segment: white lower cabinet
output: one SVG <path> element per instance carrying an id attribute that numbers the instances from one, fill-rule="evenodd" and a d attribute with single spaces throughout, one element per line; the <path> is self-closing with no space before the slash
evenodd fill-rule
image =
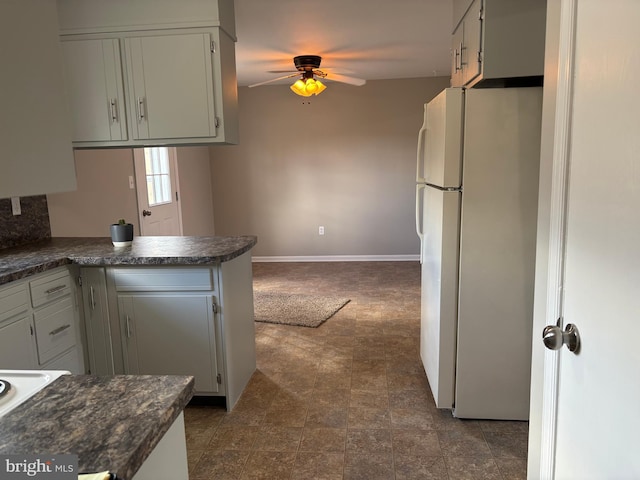
<path id="1" fill-rule="evenodd" d="M 79 369 L 79 365 L 82 365 L 82 363 L 79 356 L 78 349 L 74 348 L 70 349 L 62 355 L 47 363 L 46 370 L 60 370 L 69 371 L 73 373 L 79 374 L 84 373 Z"/>
<path id="2" fill-rule="evenodd" d="M 80 316 L 76 296 L 75 282 L 70 268 L 62 267 L 45 273 L 28 278 L 29 288 L 32 306 L 33 326 L 32 332 L 35 343 L 38 368 L 51 370 L 63 369 L 75 374 L 85 374 L 79 323 Z"/>
<path id="3" fill-rule="evenodd" d="M 222 385 L 222 373 L 218 367 L 218 355 L 222 346 L 219 340 L 220 327 L 217 313 L 217 269 L 206 266 L 184 267 L 125 267 L 108 269 L 116 292 L 125 374 L 159 374 L 192 375 L 195 379 L 195 390 L 198 394 L 215 395 L 225 391 Z"/>
<path id="4" fill-rule="evenodd" d="M 133 480 L 153 480 L 166 478 L 173 480 L 189 480 L 186 440 L 184 421 L 184 413 L 180 413 L 169 429 L 159 442 L 133 477 Z"/>
<path id="5" fill-rule="evenodd" d="M 142 266 L 86 267 L 81 270 L 88 355 L 91 373 L 110 357 L 114 374 L 190 375 L 195 377 L 195 394 L 202 396 L 224 396 L 228 411 L 233 408 L 256 368 L 251 255 L 247 253 L 221 264 L 185 266 Z"/>
<path id="6" fill-rule="evenodd" d="M 34 318 L 35 334 L 37 346 L 39 363 L 43 365 L 64 353 L 76 345 L 76 332 L 74 326 L 75 321 L 74 308 L 72 301 L 71 296 L 67 296 L 51 304 L 38 309 L 34 313 Z"/>
<path id="7" fill-rule="evenodd" d="M 165 292 L 161 293 L 118 294 L 118 304 L 125 345 L 125 367 L 130 374 L 156 374 L 193 375 L 195 379 L 195 391 L 205 393 L 217 393 L 220 389 L 221 376 L 218 370 L 216 354 L 216 328 L 213 310 L 214 297 L 208 295 Z"/>
<path id="8" fill-rule="evenodd" d="M 80 275 L 82 290 L 82 298 L 86 339 L 88 366 L 88 373 L 95 375 L 113 375 L 115 371 L 111 329 L 109 321 L 109 310 L 106 277 L 104 268 L 80 268 Z"/>
<path id="9" fill-rule="evenodd" d="M 30 333 L 31 329 L 31 317 L 26 315 L 21 315 L 7 321 L 0 323 L 0 368 L 5 369 L 33 369 L 37 368 L 33 358 L 33 351 L 32 338 Z"/>
<path id="10" fill-rule="evenodd" d="M 10 284 L 0 288 L 0 369 L 12 369 L 35 368 L 35 363 L 32 336 L 32 319 L 30 311 L 28 286 L 24 283 Z"/>
<path id="11" fill-rule="evenodd" d="M 0 368 L 11 369 L 34 369 L 67 370 L 77 374 L 84 374 L 84 368 L 79 327 L 79 315 L 76 301 L 73 278 L 68 268 L 62 267 L 46 273 L 35 275 L 26 279 L 10 283 L 0 289 Z"/>

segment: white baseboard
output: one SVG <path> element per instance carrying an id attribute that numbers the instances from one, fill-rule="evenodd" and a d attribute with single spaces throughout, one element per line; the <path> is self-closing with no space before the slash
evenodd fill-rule
<path id="1" fill-rule="evenodd" d="M 252 261 L 257 263 L 260 262 L 345 262 L 365 262 L 388 261 L 420 261 L 419 255 L 320 255 L 318 256 L 253 256 Z"/>

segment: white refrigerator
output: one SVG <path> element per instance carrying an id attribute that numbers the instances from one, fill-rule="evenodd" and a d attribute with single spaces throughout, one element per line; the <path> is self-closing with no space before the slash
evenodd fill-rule
<path id="1" fill-rule="evenodd" d="M 461 418 L 524 420 L 528 419 L 531 355 L 533 295 L 542 96 L 542 88 L 470 89 L 447 88 L 425 106 L 425 117 L 418 141 L 416 204 L 416 224 L 421 243 L 421 323 L 420 354 L 437 407 L 451 409 L 454 416 Z"/>

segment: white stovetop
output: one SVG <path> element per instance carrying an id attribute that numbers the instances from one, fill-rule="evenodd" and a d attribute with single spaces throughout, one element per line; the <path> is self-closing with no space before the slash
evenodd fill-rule
<path id="1" fill-rule="evenodd" d="M 71 373 L 67 371 L 51 370 L 0 370 L 0 379 L 10 382 L 11 386 L 6 395 L 0 397 L 0 417 L 4 415 L 35 394 L 47 385 L 62 375 Z"/>

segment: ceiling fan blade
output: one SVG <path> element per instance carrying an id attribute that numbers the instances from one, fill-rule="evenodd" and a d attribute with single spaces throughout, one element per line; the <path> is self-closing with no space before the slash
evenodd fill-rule
<path id="1" fill-rule="evenodd" d="M 354 77 L 329 72 L 325 72 L 326 74 L 326 79 L 334 81 L 348 84 L 356 86 L 361 86 L 365 84 L 366 80 Z"/>
<path id="2" fill-rule="evenodd" d="M 318 69 L 324 72 L 329 73 L 349 74 L 351 74 L 356 73 L 353 71 L 348 69 L 336 67 L 328 67 L 322 66 L 322 67 Z"/>
<path id="3" fill-rule="evenodd" d="M 300 76 L 300 72 L 296 72 L 289 75 L 279 77 L 275 78 L 265 81 L 249 85 L 249 89 L 250 88 L 267 84 L 281 80 L 294 77 L 296 76 Z"/>

